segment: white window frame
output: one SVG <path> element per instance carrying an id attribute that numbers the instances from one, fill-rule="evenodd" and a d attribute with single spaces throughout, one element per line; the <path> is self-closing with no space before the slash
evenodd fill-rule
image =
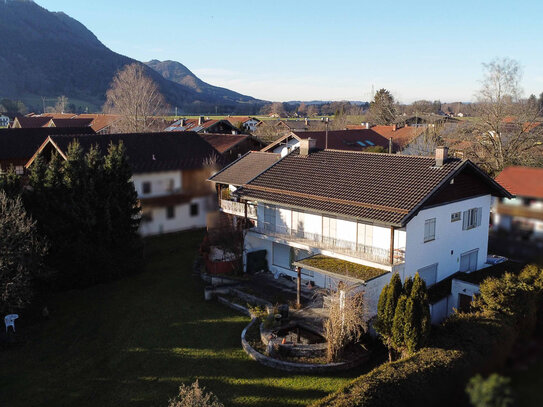
<path id="1" fill-rule="evenodd" d="M 480 226 L 482 222 L 482 208 L 480 207 L 478 208 L 472 208 L 468 210 L 463 212 L 463 230 L 470 230 Z"/>
<path id="2" fill-rule="evenodd" d="M 461 216 L 461 212 L 455 212 L 451 214 L 451 223 L 454 222 L 460 221 L 462 217 Z"/>
<path id="3" fill-rule="evenodd" d="M 424 225 L 424 243 L 431 242 L 429 241 L 434 241 L 436 238 L 436 218 L 429 218 L 431 219 L 426 219 Z"/>

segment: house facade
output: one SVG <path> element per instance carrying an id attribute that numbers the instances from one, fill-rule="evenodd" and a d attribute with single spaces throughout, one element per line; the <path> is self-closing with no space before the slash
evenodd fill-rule
<path id="1" fill-rule="evenodd" d="M 8 116 L 0 115 L 0 128 L 3 127 L 8 127 L 10 123 L 10 120 Z"/>
<path id="2" fill-rule="evenodd" d="M 378 298 L 383 287 L 395 271 L 403 279 L 419 273 L 429 287 L 459 271 L 471 272 L 484 267 L 487 260 L 489 219 L 492 196 L 511 197 L 509 193 L 485 174 L 471 162 L 448 158 L 446 148 L 438 149 L 435 158 L 317 149 L 311 141 L 303 140 L 299 149 L 282 158 L 253 179 L 236 189 L 232 195 L 241 203 L 252 208 L 254 227 L 248 229 L 245 239 L 245 263 L 247 272 L 259 271 L 250 269 L 253 257 L 265 255 L 267 269 L 274 274 L 299 279 L 305 284 L 334 289 L 340 281 L 356 284 L 364 291 L 372 313 L 376 312 Z M 227 182 L 219 173 L 215 181 Z"/>
<path id="3" fill-rule="evenodd" d="M 543 169 L 530 167 L 512 166 L 504 169 L 496 178 L 499 183 L 507 187 L 511 192 L 515 194 L 515 198 L 504 198 L 495 200 L 493 208 L 493 225 L 495 229 L 501 229 L 511 232 L 517 232 L 538 239 L 543 238 Z"/>
<path id="4" fill-rule="evenodd" d="M 213 187 L 205 180 L 216 171 L 215 163 L 218 156 L 220 165 L 220 154 L 197 133 L 168 133 L 106 134 L 89 136 L 81 135 L 63 135 L 49 136 L 34 155 L 27 163 L 26 167 L 30 166 L 39 153 L 49 157 L 55 151 L 66 160 L 69 143 L 77 140 L 85 152 L 93 146 L 98 146 L 101 152 L 106 152 L 110 143 L 123 143 L 133 174 L 132 179 L 141 205 L 142 219 L 139 232 L 144 236 L 173 232 L 194 228 L 202 228 L 206 226 L 206 217 L 209 212 L 215 210 L 216 204 Z"/>
<path id="5" fill-rule="evenodd" d="M 239 134 L 241 131 L 227 120 L 218 120 L 206 118 L 201 116 L 197 119 L 190 119 L 182 118 L 170 124 L 164 131 L 190 131 L 200 133 L 231 134 Z"/>

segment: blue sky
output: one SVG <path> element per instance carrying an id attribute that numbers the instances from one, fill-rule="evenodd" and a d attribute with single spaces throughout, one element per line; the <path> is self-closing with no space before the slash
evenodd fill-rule
<path id="1" fill-rule="evenodd" d="M 543 34 L 543 1 L 457 1 L 449 2 L 427 1 L 338 1 L 302 0 L 248 1 L 100 0 L 86 1 L 60 0 L 36 0 L 38 4 L 52 11 L 63 11 L 83 23 L 107 46 L 117 52 L 142 61 L 153 59 L 180 61 L 205 81 L 263 99 L 278 101 L 297 100 L 369 100 L 372 87 L 390 89 L 398 100 L 406 103 L 419 99 L 439 99 L 444 102 L 472 100 L 482 75 L 482 63 L 497 57 L 509 57 L 520 61 L 524 74 L 522 84 L 526 95 L 543 93 L 543 53 L 540 45 Z"/>

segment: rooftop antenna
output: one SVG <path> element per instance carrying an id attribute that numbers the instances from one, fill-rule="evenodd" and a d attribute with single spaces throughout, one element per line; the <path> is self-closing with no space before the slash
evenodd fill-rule
<path id="1" fill-rule="evenodd" d="M 326 131 L 325 136 L 325 149 L 328 149 L 328 131 L 329 119 L 330 118 L 326 117 L 325 122 L 325 127 Z"/>

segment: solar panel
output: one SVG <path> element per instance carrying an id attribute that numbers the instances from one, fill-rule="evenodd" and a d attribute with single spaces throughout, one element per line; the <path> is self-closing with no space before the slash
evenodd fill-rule
<path id="1" fill-rule="evenodd" d="M 364 147 L 366 147 L 366 143 L 365 145 L 364 142 L 360 141 L 357 141 L 358 144 Z"/>
<path id="2" fill-rule="evenodd" d="M 376 145 L 372 142 L 368 140 L 366 140 L 366 143 L 371 146 L 372 146 Z"/>

